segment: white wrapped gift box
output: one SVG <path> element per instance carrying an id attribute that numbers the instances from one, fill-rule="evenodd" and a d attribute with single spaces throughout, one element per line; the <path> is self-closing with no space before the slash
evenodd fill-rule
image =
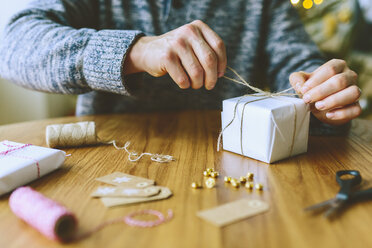
<path id="1" fill-rule="evenodd" d="M 309 111 L 309 106 L 301 99 L 283 96 L 267 97 L 251 96 L 246 96 L 228 99 L 223 101 L 223 110 L 221 114 L 222 119 L 223 141 L 223 149 L 229 151 L 253 158 L 267 163 L 271 163 L 292 156 L 303 153 L 307 151 L 310 112 Z M 236 114 L 234 119 L 234 110 L 237 103 Z"/>
<path id="2" fill-rule="evenodd" d="M 26 184 L 44 175 L 57 169 L 63 164 L 66 155 L 65 152 L 60 150 L 24 144 L 8 141 L 2 141 L 0 144 L 0 195 L 4 194 L 18 187 Z"/>

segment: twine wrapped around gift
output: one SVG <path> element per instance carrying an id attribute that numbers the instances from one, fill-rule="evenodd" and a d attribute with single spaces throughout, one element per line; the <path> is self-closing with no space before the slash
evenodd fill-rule
<path id="1" fill-rule="evenodd" d="M 257 99 L 244 103 L 242 111 L 240 130 L 240 138 L 241 154 L 244 155 L 243 148 L 243 124 L 245 108 L 247 104 L 269 98 L 277 97 L 276 99 L 283 101 L 289 102 L 282 98 L 277 98 L 280 96 L 299 96 L 295 93 L 289 93 L 289 91 L 293 90 L 293 86 L 287 89 L 279 92 L 273 92 L 275 93 L 265 91 L 251 85 L 238 74 L 235 70 L 228 66 L 226 67 L 233 72 L 240 80 L 239 80 L 226 76 L 223 77 L 231 81 L 242 85 L 250 89 L 256 93 L 250 94 L 246 94 L 241 97 L 237 102 L 234 107 L 234 111 L 232 120 L 223 128 L 219 134 L 217 142 L 217 151 L 220 151 L 220 145 L 223 132 L 233 123 L 236 118 L 236 114 L 239 103 L 245 98 L 249 96 L 258 97 Z M 289 156 L 291 156 L 293 151 L 294 143 L 296 135 L 297 117 L 297 111 L 296 107 L 294 103 L 290 102 L 293 106 L 295 111 L 294 122 L 294 129 L 292 139 Z"/>
<path id="2" fill-rule="evenodd" d="M 12 154 L 13 152 L 24 149 L 25 148 L 31 146 L 31 144 L 27 144 L 19 146 L 17 146 L 9 144 L 7 140 L 0 142 L 0 145 L 4 145 L 4 146 L 8 147 L 8 149 L 0 152 L 0 156 L 11 156 L 28 160 L 33 160 L 37 169 L 37 178 L 40 178 L 40 168 L 39 161 L 31 157 L 18 155 Z"/>

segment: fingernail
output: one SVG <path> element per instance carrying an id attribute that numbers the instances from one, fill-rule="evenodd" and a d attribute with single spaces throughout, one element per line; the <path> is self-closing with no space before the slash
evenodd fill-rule
<path id="1" fill-rule="evenodd" d="M 334 119 L 335 115 L 333 112 L 328 112 L 327 114 L 326 112 L 326 117 L 329 119 Z"/>
<path id="2" fill-rule="evenodd" d="M 214 87 L 215 86 L 211 86 L 209 85 L 204 87 L 208 90 L 212 90 Z"/>
<path id="3" fill-rule="evenodd" d="M 224 72 L 218 72 L 218 77 L 220 78 L 224 76 Z"/>
<path id="4" fill-rule="evenodd" d="M 315 107 L 319 110 L 323 110 L 325 107 L 325 105 L 323 101 L 319 101 L 315 103 Z"/>
<path id="5" fill-rule="evenodd" d="M 185 89 L 189 88 L 190 84 L 186 82 L 184 83 L 179 84 L 179 86 L 181 89 Z"/>
<path id="6" fill-rule="evenodd" d="M 305 103 L 309 103 L 311 100 L 310 96 L 307 94 L 306 93 L 303 97 L 303 101 L 304 99 Z"/>
<path id="7" fill-rule="evenodd" d="M 301 90 L 302 94 L 306 93 L 309 89 L 309 87 L 307 86 L 303 86 Z"/>

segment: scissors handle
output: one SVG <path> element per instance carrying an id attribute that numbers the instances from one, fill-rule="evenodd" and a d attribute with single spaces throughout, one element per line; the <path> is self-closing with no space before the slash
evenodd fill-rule
<path id="1" fill-rule="evenodd" d="M 372 188 L 370 188 L 368 189 L 354 192 L 351 197 L 352 202 L 353 201 L 364 200 L 372 199 Z"/>
<path id="2" fill-rule="evenodd" d="M 360 184 L 362 180 L 362 178 L 358 170 L 342 170 L 336 172 L 336 180 L 340 186 L 340 190 L 337 195 L 336 198 L 344 200 L 348 200 L 351 194 L 352 189 L 356 186 Z M 348 180 L 342 177 L 346 175 L 352 176 L 352 178 L 348 178 Z"/>

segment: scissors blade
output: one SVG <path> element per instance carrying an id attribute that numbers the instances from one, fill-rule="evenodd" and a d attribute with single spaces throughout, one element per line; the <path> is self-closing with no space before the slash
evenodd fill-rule
<path id="1" fill-rule="evenodd" d="M 346 202 L 346 200 L 338 199 L 337 199 L 333 205 L 332 203 L 332 207 L 327 210 L 324 214 L 324 217 L 329 218 L 333 216 Z"/>
<path id="2" fill-rule="evenodd" d="M 305 208 L 304 210 L 307 211 L 312 211 L 318 209 L 332 206 L 337 200 L 336 198 L 332 198 L 332 199 L 316 204 L 310 206 Z"/>

